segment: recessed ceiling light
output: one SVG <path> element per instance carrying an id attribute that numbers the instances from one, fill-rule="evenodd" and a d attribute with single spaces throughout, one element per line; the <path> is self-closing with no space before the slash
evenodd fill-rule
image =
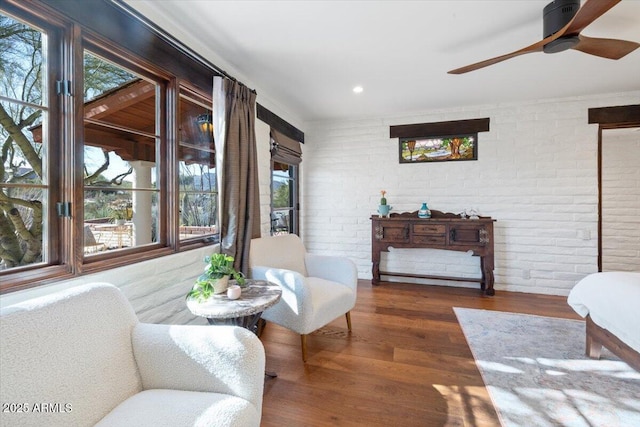
<path id="1" fill-rule="evenodd" d="M 363 91 L 363 87 L 361 86 L 356 86 L 353 88 L 353 92 L 357 94 L 362 93 Z"/>

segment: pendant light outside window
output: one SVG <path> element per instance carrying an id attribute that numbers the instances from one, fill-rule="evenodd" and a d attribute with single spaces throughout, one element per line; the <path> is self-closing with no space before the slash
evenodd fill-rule
<path id="1" fill-rule="evenodd" d="M 197 116 L 196 121 L 201 136 L 206 142 L 213 143 L 213 132 L 212 115 L 209 113 L 205 113 Z"/>

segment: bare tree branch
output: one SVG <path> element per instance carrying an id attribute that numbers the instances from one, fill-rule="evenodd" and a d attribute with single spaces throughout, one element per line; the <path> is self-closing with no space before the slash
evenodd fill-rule
<path id="1" fill-rule="evenodd" d="M 0 257 L 7 268 L 8 267 L 13 267 L 18 266 L 22 257 L 23 253 L 20 246 L 20 243 L 15 232 L 15 227 L 14 225 L 5 214 L 0 214 Z M 0 207 L 4 212 L 7 206 L 0 201 Z"/>
<path id="2" fill-rule="evenodd" d="M 6 194 L 0 190 L 0 207 L 3 207 L 3 210 L 8 211 L 16 205 L 25 207 L 34 210 L 41 209 L 41 202 L 36 200 L 26 200 L 18 198 L 14 198 L 10 197 Z"/>
<path id="3" fill-rule="evenodd" d="M 15 142 L 18 146 L 36 174 L 42 179 L 42 161 L 31 144 L 1 104 L 0 105 L 0 123 L 13 138 Z"/>
<path id="4" fill-rule="evenodd" d="M 112 184 L 118 185 L 122 185 L 122 183 L 125 177 L 129 175 L 133 172 L 133 168 L 130 167 L 128 171 L 124 173 L 120 174 L 113 178 L 110 182 Z"/>
<path id="5" fill-rule="evenodd" d="M 90 185 L 95 183 L 94 180 L 98 178 L 102 172 L 103 172 L 108 169 L 110 163 L 108 151 L 107 151 L 103 149 L 104 161 L 104 163 L 92 174 L 84 178 L 85 185 Z M 85 167 L 85 174 L 86 172 L 86 165 Z"/>

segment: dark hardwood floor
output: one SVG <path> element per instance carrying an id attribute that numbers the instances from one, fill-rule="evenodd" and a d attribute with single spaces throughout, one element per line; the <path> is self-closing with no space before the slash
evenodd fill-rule
<path id="1" fill-rule="evenodd" d="M 267 369 L 277 372 L 278 378 L 265 380 L 262 426 L 403 426 L 500 426 L 499 421 L 452 307 L 464 307 L 542 315 L 547 316 L 580 319 L 566 303 L 566 297 L 496 291 L 494 297 L 483 297 L 478 289 L 382 282 L 380 286 L 372 286 L 370 282 L 360 280 L 357 305 L 351 313 L 353 333 L 349 336 L 344 316 L 308 336 L 308 360 L 305 365 L 301 359 L 299 335 L 274 324 L 268 324 L 261 337 L 267 356 Z"/>

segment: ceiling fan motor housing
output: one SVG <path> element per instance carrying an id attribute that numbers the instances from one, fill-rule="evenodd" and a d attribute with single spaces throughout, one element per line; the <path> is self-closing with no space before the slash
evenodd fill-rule
<path id="1" fill-rule="evenodd" d="M 544 7 L 543 12 L 543 38 L 549 37 L 557 32 L 561 29 L 573 18 L 580 8 L 580 0 L 555 0 Z M 579 42 L 578 36 L 561 37 L 549 43 L 543 47 L 544 53 L 557 53 L 571 48 Z"/>
<path id="2" fill-rule="evenodd" d="M 555 0 L 544 7 L 543 12 L 543 39 L 555 33 L 565 26 L 576 14 L 580 7 L 580 0 Z"/>

